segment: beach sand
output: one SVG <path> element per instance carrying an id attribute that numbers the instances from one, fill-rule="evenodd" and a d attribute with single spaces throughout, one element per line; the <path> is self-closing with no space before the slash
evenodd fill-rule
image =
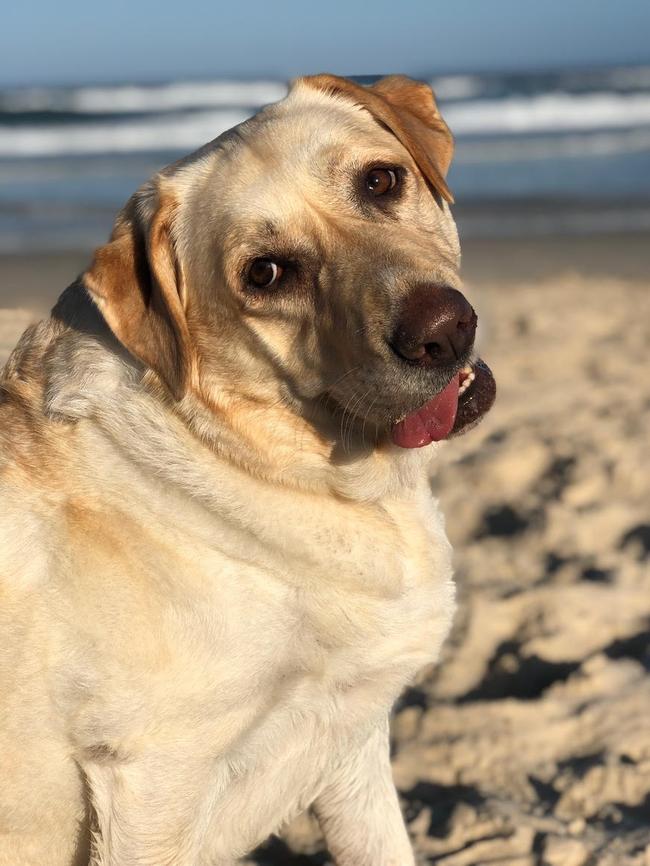
<path id="1" fill-rule="evenodd" d="M 650 376 L 649 245 L 646 236 L 477 241 L 465 244 L 464 273 L 482 323 L 481 353 L 494 369 L 499 388 L 497 405 L 479 428 L 443 446 L 431 482 L 442 502 L 455 552 L 459 607 L 454 629 L 439 666 L 423 675 L 398 704 L 394 718 L 395 776 L 420 862 L 456 866 L 650 866 Z M 82 254 L 0 258 L 0 354 L 4 355 L 28 321 L 49 306 L 88 258 Z M 306 815 L 249 861 L 259 864 L 327 864 L 312 820 Z"/>

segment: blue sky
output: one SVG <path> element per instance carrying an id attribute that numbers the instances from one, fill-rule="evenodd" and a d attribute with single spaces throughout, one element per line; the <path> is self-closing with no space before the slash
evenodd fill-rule
<path id="1" fill-rule="evenodd" d="M 650 61 L 650 0 L 424 0 L 354 0 L 330 2 L 307 0 L 231 0 L 227 4 L 218 0 L 157 0 L 14 0 L 3 13 L 0 34 L 0 85 L 167 79 L 178 77 L 245 76 L 275 75 L 283 77 L 326 70 L 342 74 L 374 74 L 397 71 L 419 76 L 432 72 L 549 67 L 605 63 Z"/>

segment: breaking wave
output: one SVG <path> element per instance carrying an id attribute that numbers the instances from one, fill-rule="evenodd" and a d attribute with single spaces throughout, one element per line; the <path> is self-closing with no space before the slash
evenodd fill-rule
<path id="1" fill-rule="evenodd" d="M 40 125 L 11 127 L 0 132 L 0 157 L 28 157 L 67 156 L 87 154 L 184 151 L 191 150 L 209 141 L 250 116 L 251 111 L 235 110 L 197 112 L 180 116 L 173 115 L 120 123 L 81 123 L 62 125 Z"/>
<path id="2" fill-rule="evenodd" d="M 550 132 L 577 130 L 593 130 L 650 125 L 650 95 L 642 93 L 624 94 L 595 93 L 591 94 L 570 94 L 554 93 L 540 95 L 529 98 L 513 97 L 500 100 L 478 100 L 447 106 L 444 113 L 447 122 L 457 135 Z"/>
<path id="3" fill-rule="evenodd" d="M 177 111 L 186 109 L 247 106 L 256 107 L 279 100 L 287 94 L 287 84 L 277 81 L 209 81 L 205 82 L 179 82 L 162 85 L 126 85 L 101 87 L 63 88 L 25 88 L 0 94 L 0 110 L 9 113 L 38 112 L 92 114 L 142 114 Z"/>

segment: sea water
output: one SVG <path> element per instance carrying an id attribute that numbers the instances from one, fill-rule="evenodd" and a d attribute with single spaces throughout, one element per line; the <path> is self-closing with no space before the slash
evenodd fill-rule
<path id="1" fill-rule="evenodd" d="M 449 180 L 456 199 L 461 234 L 478 236 L 650 229 L 650 66 L 458 75 L 428 77 L 457 143 Z M 274 80 L 175 81 L 152 84 L 128 83 L 109 86 L 29 87 L 0 90 L 0 252 L 46 249 L 81 249 L 94 246 L 107 236 L 116 211 L 141 182 L 159 168 L 212 139 L 287 92 L 287 82 Z"/>

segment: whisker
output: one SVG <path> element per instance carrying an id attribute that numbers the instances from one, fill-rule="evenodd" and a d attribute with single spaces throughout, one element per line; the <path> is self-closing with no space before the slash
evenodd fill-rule
<path id="1" fill-rule="evenodd" d="M 373 388 L 373 386 L 371 386 L 357 399 L 354 405 L 354 409 L 349 411 L 349 416 L 350 420 L 347 428 L 348 440 L 348 445 L 351 443 L 352 431 L 356 415 L 356 410 L 364 401 Z"/>
<path id="2" fill-rule="evenodd" d="M 362 441 L 365 446 L 365 434 L 366 424 L 369 418 L 369 416 L 374 406 L 377 401 L 377 395 L 375 395 L 372 400 L 368 408 L 368 409 L 364 415 L 362 427 Z"/>
<path id="3" fill-rule="evenodd" d="M 356 407 L 364 397 L 364 395 L 361 396 L 355 391 L 352 396 L 347 402 L 344 412 L 344 419 L 345 423 L 342 430 L 342 434 L 343 450 L 349 453 L 349 449 L 346 445 L 346 438 L 349 446 L 351 432 L 354 421 L 354 411 L 353 406 Z"/>
<path id="4" fill-rule="evenodd" d="M 348 412 L 348 408 L 357 397 L 357 392 L 353 391 L 352 395 L 350 397 L 347 401 L 343 410 L 341 421 L 341 438 L 342 446 L 345 453 L 346 450 L 345 440 L 346 438 L 346 417 Z"/>
<path id="5" fill-rule="evenodd" d="M 338 384 L 349 375 L 356 371 L 360 369 L 362 365 L 359 364 L 349 369 L 333 382 L 327 385 L 327 391 L 331 390 L 334 387 Z"/>

